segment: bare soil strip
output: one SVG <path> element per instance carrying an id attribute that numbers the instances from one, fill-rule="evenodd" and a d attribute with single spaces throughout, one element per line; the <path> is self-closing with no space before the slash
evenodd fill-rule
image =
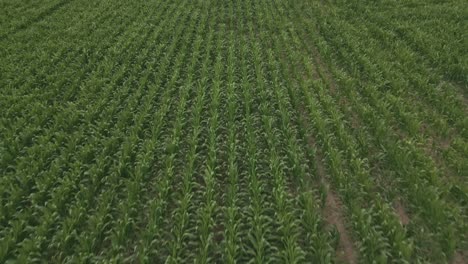
<path id="1" fill-rule="evenodd" d="M 336 226 L 339 233 L 339 244 L 337 250 L 337 260 L 346 263 L 357 263 L 358 257 L 351 238 L 345 226 L 345 221 L 344 217 L 342 213 L 343 211 L 342 206 L 339 199 L 336 195 L 332 190 L 328 189 L 327 194 L 324 212 L 325 217 L 328 224 Z"/>
<path id="2" fill-rule="evenodd" d="M 460 252 L 456 252 L 452 262 L 452 264 L 466 264 L 468 261 L 468 252 L 464 251 Z"/>
<path id="3" fill-rule="evenodd" d="M 403 225 L 407 225 L 410 223 L 410 219 L 404 207 L 400 201 L 397 201 L 395 204 L 395 212 L 396 212 L 401 224 Z"/>
<path id="4" fill-rule="evenodd" d="M 339 240 L 338 247 L 336 251 L 336 259 L 338 263 L 349 263 L 351 264 L 358 263 L 358 254 L 351 237 L 345 225 L 344 209 L 338 196 L 331 189 L 326 177 L 327 174 L 325 166 L 322 159 L 323 155 L 320 150 L 315 138 L 310 133 L 307 137 L 307 142 L 311 148 L 316 150 L 314 163 L 315 165 L 317 175 L 321 185 L 325 187 L 327 191 L 324 208 L 322 212 L 327 225 L 330 228 L 335 226 L 339 234 Z M 326 82 L 328 82 L 332 94 L 336 93 L 336 84 L 328 68 L 322 61 L 318 52 L 314 47 L 315 58 L 314 61 L 315 68 L 312 70 L 311 77 L 318 80 L 320 75 L 318 67 L 322 67 L 325 75 Z M 300 104 L 298 111 L 300 115 L 300 119 L 304 126 L 311 122 L 310 121 L 306 113 L 307 110 Z M 306 74 L 303 78 L 309 78 Z"/>
<path id="5" fill-rule="evenodd" d="M 315 160 L 316 170 L 321 183 L 326 188 L 327 192 L 325 204 L 323 211 L 324 218 L 328 226 L 331 227 L 335 226 L 339 234 L 339 242 L 336 254 L 337 262 L 350 263 L 350 264 L 357 263 L 358 257 L 357 252 L 354 246 L 353 241 L 345 225 L 345 218 L 343 214 L 343 209 L 339 197 L 330 188 L 326 178 L 326 170 L 321 158 L 322 156 L 315 143 L 313 136 L 309 135 L 307 143 L 317 150 Z"/>

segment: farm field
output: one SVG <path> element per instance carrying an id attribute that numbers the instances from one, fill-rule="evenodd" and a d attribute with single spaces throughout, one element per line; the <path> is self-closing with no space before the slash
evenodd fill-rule
<path id="1" fill-rule="evenodd" d="M 42 0 L 0 0 L 0 263 L 468 263 L 468 39 L 467 20 L 468 6 L 465 1 L 384 0 L 380 1 L 246 0 L 221 1 L 211 0 L 138 0 L 128 1 Z"/>

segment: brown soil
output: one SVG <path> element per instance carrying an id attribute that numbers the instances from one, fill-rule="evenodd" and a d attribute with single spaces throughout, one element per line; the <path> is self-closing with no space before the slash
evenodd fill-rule
<path id="1" fill-rule="evenodd" d="M 408 225 L 410 221 L 410 219 L 405 209 L 400 201 L 397 201 L 395 205 L 395 213 L 396 211 L 398 218 L 399 216 L 400 223 L 403 225 Z"/>
<path id="2" fill-rule="evenodd" d="M 351 238 L 345 226 L 345 220 L 342 214 L 342 207 L 337 196 L 336 196 L 332 190 L 328 190 L 327 195 L 324 211 L 325 218 L 328 224 L 336 226 L 339 233 L 339 243 L 337 251 L 337 258 L 339 262 L 350 263 L 357 263 L 357 254 L 355 249 Z"/>
<path id="3" fill-rule="evenodd" d="M 468 252 L 456 252 L 454 257 L 452 261 L 452 264 L 464 264 L 468 263 Z"/>
<path id="4" fill-rule="evenodd" d="M 307 137 L 307 142 L 310 147 L 316 150 L 314 161 L 319 184 L 326 187 L 327 193 L 325 201 L 325 205 L 322 212 L 327 226 L 331 227 L 335 226 L 339 234 L 339 242 L 336 254 L 336 261 L 339 263 L 349 263 L 351 264 L 358 263 L 358 254 L 351 237 L 345 225 L 346 221 L 343 212 L 344 210 L 338 196 L 330 188 L 326 177 L 327 175 L 326 167 L 323 163 L 323 154 L 318 146 L 317 141 L 314 136 L 309 134 Z M 311 77 L 315 80 L 322 78 L 327 85 L 329 85 L 331 94 L 336 94 L 336 83 L 328 67 L 323 61 L 316 47 L 312 47 L 311 46 L 314 58 L 314 66 L 311 73 L 308 74 Z M 306 113 L 308 111 L 301 104 L 297 106 L 301 122 L 304 126 L 310 122 Z M 357 127 L 359 122 L 354 122 Z M 306 75 L 302 77 L 307 79 L 307 73 Z"/>
<path id="5" fill-rule="evenodd" d="M 326 187 L 327 191 L 326 199 L 323 213 L 326 222 L 328 226 L 335 226 L 339 233 L 339 243 L 336 254 L 338 262 L 349 263 L 357 263 L 358 257 L 351 238 L 346 228 L 343 213 L 343 209 L 340 201 L 334 192 L 330 189 L 326 179 L 326 170 L 321 158 L 322 156 L 319 149 L 317 147 L 315 138 L 310 134 L 307 139 L 309 145 L 316 149 L 315 162 L 317 175 L 320 183 Z"/>
<path id="6" fill-rule="evenodd" d="M 321 184 L 327 188 L 327 192 L 325 204 L 323 211 L 324 218 L 328 226 L 335 226 L 339 234 L 339 242 L 336 254 L 337 262 L 340 263 L 351 263 L 349 264 L 357 263 L 358 258 L 356 249 L 354 247 L 353 241 L 345 225 L 345 220 L 341 203 L 337 195 L 330 189 L 326 179 L 326 170 L 321 157 L 323 157 L 319 147 L 317 145 L 316 140 L 312 135 L 308 135 L 307 142 L 312 148 L 316 150 L 315 160 L 314 161 L 318 178 Z M 300 105 L 298 111 L 300 114 L 301 123 L 306 124 L 309 122 L 304 107 Z"/>
<path id="7" fill-rule="evenodd" d="M 326 170 L 321 158 L 322 155 L 316 146 L 316 141 L 314 137 L 310 135 L 308 138 L 308 144 L 317 149 L 315 161 L 318 177 L 323 185 L 327 188 L 327 192 L 325 204 L 323 211 L 326 223 L 330 226 L 335 226 L 339 233 L 339 243 L 336 254 L 338 262 L 351 263 L 357 263 L 357 254 L 350 236 L 346 228 L 343 213 L 343 209 L 340 201 L 336 194 L 329 188 L 326 178 Z"/>

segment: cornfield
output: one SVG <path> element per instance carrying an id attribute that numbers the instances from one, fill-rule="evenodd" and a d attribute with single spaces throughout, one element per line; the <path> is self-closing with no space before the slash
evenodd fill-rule
<path id="1" fill-rule="evenodd" d="M 246 0 L 220 1 L 214 0 L 170 1 L 0 0 L 0 263 L 465 263 L 468 259 L 468 63 L 465 1 L 384 0 L 380 1 Z"/>

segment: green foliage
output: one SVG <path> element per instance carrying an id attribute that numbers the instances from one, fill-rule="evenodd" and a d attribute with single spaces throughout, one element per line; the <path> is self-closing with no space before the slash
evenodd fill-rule
<path id="1" fill-rule="evenodd" d="M 467 210 L 468 134 L 466 31 L 463 27 L 465 3 L 458 0 L 444 1 L 265 1 L 242 0 L 230 1 L 90 1 L 78 0 L 17 1 L 7 0 L 0 2 L 0 222 L 0 263 L 135 263 L 448 263 L 467 250 L 468 216 Z"/>

